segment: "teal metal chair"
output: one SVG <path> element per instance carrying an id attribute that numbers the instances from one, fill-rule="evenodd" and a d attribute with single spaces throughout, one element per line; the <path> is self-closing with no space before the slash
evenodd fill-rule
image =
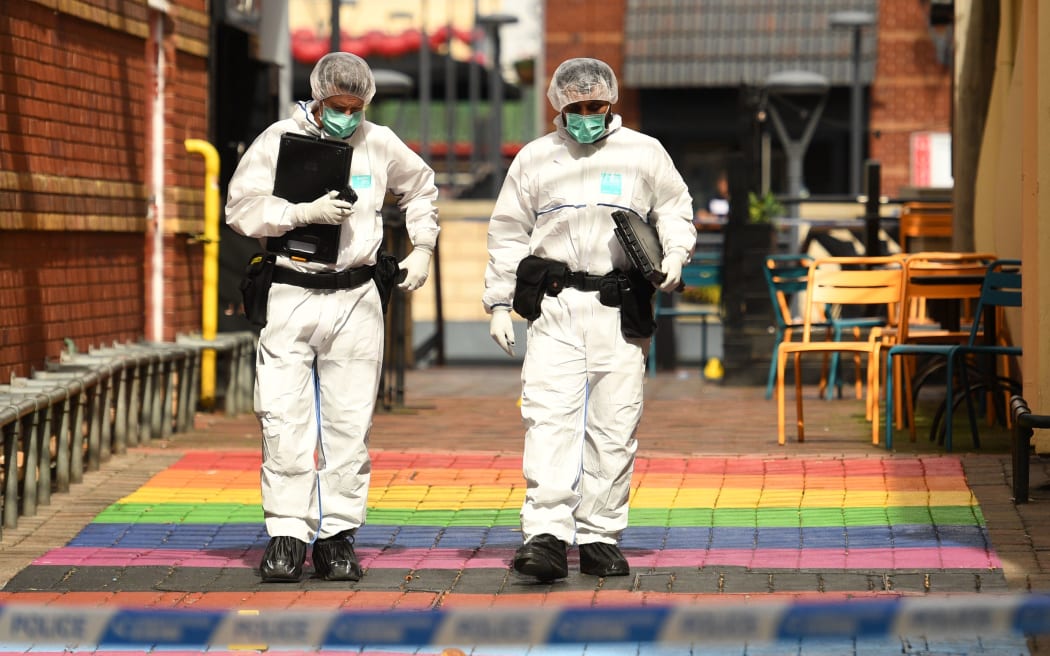
<path id="1" fill-rule="evenodd" d="M 886 416 L 885 441 L 887 450 L 892 448 L 894 407 L 892 358 L 901 355 L 915 355 L 941 357 L 945 359 L 945 400 L 935 416 L 931 432 L 931 441 L 940 435 L 946 451 L 952 451 L 954 410 L 962 403 L 966 404 L 974 447 L 980 446 L 974 400 L 974 396 L 980 393 L 1011 391 L 1017 394 L 1021 392 L 1019 384 L 1006 376 L 998 376 L 987 362 L 975 366 L 971 361 L 974 357 L 987 359 L 999 356 L 1021 356 L 1021 347 L 1003 343 L 996 324 L 999 307 L 1021 307 L 1021 260 L 997 260 L 988 265 L 967 342 L 963 344 L 897 344 L 887 351 L 886 384 Z M 970 382 L 971 375 L 979 376 L 977 381 Z"/>
<path id="2" fill-rule="evenodd" d="M 867 330 L 884 326 L 886 322 L 886 317 L 844 317 L 831 315 L 828 319 L 834 341 L 842 341 L 847 330 L 855 338 L 859 338 L 860 334 Z M 840 353 L 832 353 L 828 372 L 826 390 L 826 398 L 830 400 L 837 395 L 840 399 L 842 395 Z M 856 382 L 857 398 L 861 398 L 861 383 L 859 379 L 860 374 L 858 369 Z"/>
<path id="3" fill-rule="evenodd" d="M 912 344 L 935 344 L 940 345 L 965 344 L 969 338 L 973 309 L 980 298 L 987 265 L 998 259 L 993 254 L 974 252 L 932 252 L 909 253 L 905 261 L 905 281 L 898 324 L 884 342 L 887 350 L 895 345 Z M 944 372 L 944 364 L 940 358 L 901 357 L 892 362 L 898 383 L 894 409 L 897 428 L 907 426 L 912 442 L 916 439 L 914 408 L 920 390 L 927 381 L 939 381 Z"/>
<path id="4" fill-rule="evenodd" d="M 763 267 L 774 315 L 774 341 L 770 361 L 765 398 L 772 399 L 775 382 L 777 361 L 776 354 L 780 343 L 791 340 L 796 330 L 801 330 L 805 324 L 800 320 L 793 319 L 791 307 L 795 296 L 806 290 L 808 271 L 813 258 L 805 254 L 773 254 L 768 256 Z"/>
<path id="5" fill-rule="evenodd" d="M 695 317 L 701 319 L 701 359 L 700 368 L 702 372 L 708 361 L 708 327 L 710 319 L 721 317 L 720 301 L 716 307 L 696 306 L 684 307 L 670 304 L 668 294 L 657 291 L 654 298 L 654 314 L 656 318 L 663 317 L 679 318 L 684 317 Z M 715 253 L 696 253 L 690 261 L 683 267 L 682 278 L 684 289 L 721 286 L 722 281 L 722 257 Z M 648 375 L 653 378 L 656 374 L 656 334 L 651 338 L 648 362 Z"/>

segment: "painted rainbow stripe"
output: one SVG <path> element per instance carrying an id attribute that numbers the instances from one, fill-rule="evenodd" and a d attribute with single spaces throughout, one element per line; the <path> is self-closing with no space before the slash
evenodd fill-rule
<path id="1" fill-rule="evenodd" d="M 629 527 L 620 542 L 634 567 L 695 567 L 719 565 L 774 569 L 988 569 L 1002 566 L 988 539 L 983 517 L 956 457 L 933 456 L 913 459 L 867 458 L 813 460 L 757 457 L 638 458 L 633 484 Z M 357 551 L 365 568 L 507 568 L 513 550 L 521 543 L 517 515 L 524 495 L 520 458 L 496 454 L 374 452 L 368 523 L 357 532 Z M 260 505 L 258 474 L 260 456 L 252 452 L 191 452 L 135 492 L 104 510 L 65 547 L 53 550 L 34 561 L 35 565 L 119 566 L 256 567 L 267 540 Z"/>

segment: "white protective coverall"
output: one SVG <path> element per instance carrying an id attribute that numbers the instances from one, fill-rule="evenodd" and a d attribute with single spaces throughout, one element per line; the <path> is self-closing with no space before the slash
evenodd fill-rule
<path id="1" fill-rule="evenodd" d="M 567 287 L 557 296 L 544 296 L 540 317 L 529 323 L 522 375 L 522 415 L 526 430 L 522 467 L 528 486 L 520 517 L 524 543 L 544 532 L 568 543 L 616 542 L 627 524 L 629 488 L 637 445 L 634 434 L 641 417 L 645 352 L 649 339 L 625 339 L 621 333 L 619 308 L 600 305 L 597 293 Z M 622 208 L 650 217 L 657 229 L 665 256 L 678 255 L 685 264 L 695 245 L 691 196 L 667 152 L 657 140 L 622 126 L 620 115 L 613 115 L 606 135 L 590 145 L 578 143 L 565 131 L 560 114 L 555 120 L 556 130 L 527 144 L 513 160 L 491 217 L 488 235 L 489 260 L 485 277 L 484 307 L 491 313 L 493 306 L 512 304 L 518 263 L 530 254 L 563 262 L 572 270 L 601 276 L 615 269 L 628 270 L 630 263 L 614 235 L 611 213 Z"/>
<path id="2" fill-rule="evenodd" d="M 370 461 L 367 445 L 378 388 L 384 344 L 384 321 L 377 287 L 371 281 L 354 289 L 318 290 L 276 283 L 270 289 L 266 324 L 259 336 L 254 409 L 261 422 L 263 435 L 262 502 L 269 536 L 290 536 L 308 543 L 364 524 L 370 476 Z M 412 245 L 434 247 L 439 230 L 434 202 L 437 196 L 433 171 L 388 128 L 364 120 L 346 141 L 354 148 L 350 183 L 359 196 L 348 219 L 342 225 L 337 263 L 293 262 L 281 255 L 276 265 L 306 272 L 338 271 L 375 264 L 383 234 L 382 209 L 387 189 L 400 196 L 398 204 L 406 213 L 407 229 Z M 278 236 L 293 228 L 292 204 L 272 194 L 280 136 L 286 132 L 322 135 L 310 112 L 313 103 L 300 102 L 291 118 L 276 122 L 259 135 L 241 159 L 228 187 L 227 222 L 237 233 L 258 238 Z"/>

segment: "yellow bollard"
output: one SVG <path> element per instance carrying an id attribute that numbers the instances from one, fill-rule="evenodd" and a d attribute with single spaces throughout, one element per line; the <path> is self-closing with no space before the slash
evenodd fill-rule
<path id="1" fill-rule="evenodd" d="M 703 372 L 705 380 L 716 381 L 721 380 L 724 376 L 724 367 L 720 359 L 716 358 L 710 358 L 704 368 Z"/>
<path id="2" fill-rule="evenodd" d="M 204 243 L 202 298 L 202 339 L 207 340 L 214 340 L 217 332 L 219 252 L 219 190 L 218 186 L 219 160 L 217 150 L 207 141 L 196 139 L 186 139 L 184 143 L 187 151 L 201 154 L 205 160 L 205 188 L 204 211 L 205 226 L 203 234 L 197 237 Z M 215 365 L 216 355 L 214 349 L 206 349 L 202 352 L 200 385 L 200 405 L 208 409 L 213 407 L 215 400 Z"/>

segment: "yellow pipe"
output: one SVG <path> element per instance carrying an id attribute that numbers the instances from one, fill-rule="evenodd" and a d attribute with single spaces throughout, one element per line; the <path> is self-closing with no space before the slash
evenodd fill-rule
<path id="1" fill-rule="evenodd" d="M 200 238 L 204 244 L 202 299 L 202 339 L 207 340 L 214 340 L 216 336 L 218 311 L 219 237 L 219 190 L 218 186 L 219 158 L 217 151 L 209 142 L 197 139 L 186 139 L 184 143 L 188 152 L 201 154 L 205 161 L 204 233 Z M 209 410 L 215 403 L 215 350 L 206 348 L 202 353 L 200 385 L 200 404 Z"/>

